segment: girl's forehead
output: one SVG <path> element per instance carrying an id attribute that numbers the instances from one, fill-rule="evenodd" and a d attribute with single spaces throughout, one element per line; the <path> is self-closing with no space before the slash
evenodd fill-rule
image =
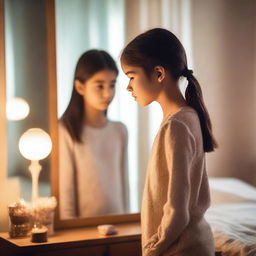
<path id="1" fill-rule="evenodd" d="M 143 72 L 143 68 L 136 66 L 134 66 L 126 64 L 122 64 L 122 69 L 126 75 L 137 73 L 139 73 Z"/>
<path id="2" fill-rule="evenodd" d="M 112 79 L 116 79 L 117 75 L 115 71 L 110 70 L 106 69 L 102 70 L 101 70 L 93 74 L 90 79 L 87 80 L 92 80 L 105 79 L 107 80 Z"/>

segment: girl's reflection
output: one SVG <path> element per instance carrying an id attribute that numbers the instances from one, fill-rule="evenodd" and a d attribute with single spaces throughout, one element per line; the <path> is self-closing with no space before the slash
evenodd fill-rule
<path id="1" fill-rule="evenodd" d="M 60 217 L 63 219 L 77 217 L 85 217 L 109 214 L 117 214 L 129 211 L 127 167 L 127 129 L 123 123 L 108 120 L 107 115 L 107 109 L 115 94 L 115 85 L 118 72 L 116 64 L 110 55 L 106 51 L 91 50 L 84 53 L 78 61 L 75 72 L 73 92 L 68 106 L 59 122 L 59 148 L 60 162 L 59 169 Z"/>

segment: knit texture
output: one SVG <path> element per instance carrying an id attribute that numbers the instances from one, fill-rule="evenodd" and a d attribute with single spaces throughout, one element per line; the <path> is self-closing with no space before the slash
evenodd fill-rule
<path id="1" fill-rule="evenodd" d="M 199 119 L 195 110 L 186 105 L 174 114 L 169 116 L 163 120 L 153 145 L 148 167 L 142 202 L 141 218 L 142 232 L 142 246 L 143 256 L 165 256 L 169 255 L 190 256 L 214 256 L 214 251 L 213 237 L 210 227 L 204 218 L 204 213 L 210 205 L 210 195 L 208 181 L 205 164 L 205 154 L 203 148 L 202 136 Z"/>
<path id="2" fill-rule="evenodd" d="M 95 128 L 85 125 L 82 134 L 82 143 L 74 142 L 67 130 L 61 122 L 59 124 L 59 173 L 60 215 L 62 219 L 77 217 L 90 217 L 109 214 L 116 214 L 127 213 L 129 210 L 129 199 L 127 165 L 127 128 L 120 122 L 108 121 L 107 125 L 101 128 Z M 76 204 L 78 209 L 76 213 Z"/>

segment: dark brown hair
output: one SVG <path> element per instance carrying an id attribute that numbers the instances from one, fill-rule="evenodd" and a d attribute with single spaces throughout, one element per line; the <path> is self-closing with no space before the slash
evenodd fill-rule
<path id="1" fill-rule="evenodd" d="M 74 84 L 76 79 L 82 83 L 86 82 L 90 78 L 96 73 L 102 70 L 106 69 L 114 71 L 118 76 L 118 69 L 115 62 L 111 56 L 106 52 L 102 50 L 97 50 L 93 49 L 95 50 L 90 50 L 84 53 L 79 59 L 76 66 L 74 77 L 73 88 L 71 98 L 67 108 L 61 118 L 61 121 L 64 125 L 68 131 L 73 140 L 78 141 L 76 142 L 81 142 L 81 133 L 83 125 L 84 119 L 84 103 L 83 98 L 76 90 Z"/>
<path id="2" fill-rule="evenodd" d="M 186 76 L 188 83 L 185 93 L 185 99 L 187 104 L 196 110 L 199 118 L 202 132 L 204 152 L 212 152 L 217 146 L 217 144 L 212 133 L 212 126 L 209 115 L 203 100 L 202 90 L 199 83 L 193 74 L 192 70 L 189 70 L 187 66 L 187 57 L 184 48 L 178 38 L 168 30 L 160 28 L 156 28 L 147 31 L 139 35 L 128 44 L 124 49 L 121 56 L 121 61 L 129 65 L 135 66 L 143 68 L 148 76 L 153 72 L 154 67 L 159 65 L 168 70 L 174 79 L 178 80 L 182 76 Z"/>

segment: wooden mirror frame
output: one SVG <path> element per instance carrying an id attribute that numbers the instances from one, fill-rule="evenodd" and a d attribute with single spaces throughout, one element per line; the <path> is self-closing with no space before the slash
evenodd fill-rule
<path id="1" fill-rule="evenodd" d="M 0 157 L 1 161 L 0 168 L 2 172 L 6 173 L 7 165 L 7 153 L 6 133 L 7 135 L 6 128 L 6 88 L 5 83 L 6 85 L 5 66 L 5 50 L 4 29 L 4 0 L 0 0 L 0 104 L 1 102 L 0 111 L 0 135 L 1 139 L 0 148 Z"/>
<path id="2" fill-rule="evenodd" d="M 52 195 L 56 197 L 58 203 L 59 201 L 59 182 L 58 175 L 59 171 L 58 142 L 58 131 L 57 108 L 57 76 L 56 57 L 56 53 L 55 12 L 55 0 L 46 0 L 46 8 L 47 30 L 48 58 L 48 72 L 49 94 L 49 111 L 50 133 L 53 143 L 53 149 L 50 157 L 51 159 L 51 163 L 50 167 L 51 173 L 51 187 Z M 99 217 L 77 218 L 65 220 L 60 219 L 59 207 L 57 207 L 55 214 L 55 228 L 66 228 L 88 226 L 110 223 L 136 222 L 140 221 L 140 213 L 133 213 L 113 215 L 107 215 Z"/>

